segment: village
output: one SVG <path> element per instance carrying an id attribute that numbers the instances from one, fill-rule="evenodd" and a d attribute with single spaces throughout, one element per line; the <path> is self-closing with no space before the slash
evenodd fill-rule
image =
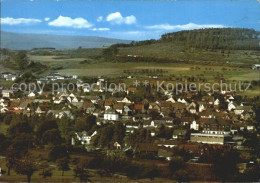
<path id="1" fill-rule="evenodd" d="M 247 148 L 243 146 L 245 139 L 241 132 L 255 133 L 257 124 L 255 120 L 256 115 L 253 106 L 249 103 L 242 102 L 240 97 L 235 95 L 235 92 L 229 91 L 222 91 L 218 93 L 199 93 L 186 91 L 177 96 L 172 92 L 161 91 L 159 98 L 151 100 L 144 98 L 138 101 L 135 100 L 135 95 L 139 95 L 138 90 L 142 87 L 151 90 L 151 86 L 128 86 L 125 91 L 119 91 L 113 90 L 105 92 L 103 84 L 105 80 L 101 78 L 97 78 L 94 88 L 85 87 L 77 80 L 77 87 L 79 92 L 69 92 L 65 89 L 58 91 L 54 94 L 50 92 L 23 92 L 18 98 L 14 91 L 1 88 L 0 110 L 1 114 L 12 113 L 29 117 L 36 115 L 40 116 L 47 115 L 51 115 L 55 118 L 62 119 L 65 117 L 75 121 L 74 109 L 80 110 L 85 114 L 96 116 L 96 125 L 102 127 L 103 125 L 121 123 L 125 126 L 125 137 L 141 129 L 146 129 L 153 140 L 148 143 L 142 143 L 138 144 L 139 151 L 145 151 L 145 153 L 152 153 L 156 157 L 171 160 L 173 156 L 172 148 L 180 146 L 188 149 L 193 155 L 193 159 L 198 156 L 193 150 L 199 144 L 228 145 L 240 150 Z M 87 149 L 92 150 L 99 148 L 94 145 L 93 140 L 98 133 L 98 128 L 94 131 L 74 131 L 75 136 L 71 138 L 71 144 L 79 143 L 84 145 Z M 126 143 L 122 138 L 121 142 L 111 142 L 115 146 L 109 148 L 123 151 L 130 148 L 136 148 Z M 65 78 L 56 72 L 49 75 L 45 78 L 40 78 L 37 82 L 41 81 L 50 82 Z M 168 135 L 162 135 L 161 130 L 166 129 Z M 6 78 L 4 72 L 1 77 Z M 77 76 L 72 76 L 73 79 L 77 79 Z"/>

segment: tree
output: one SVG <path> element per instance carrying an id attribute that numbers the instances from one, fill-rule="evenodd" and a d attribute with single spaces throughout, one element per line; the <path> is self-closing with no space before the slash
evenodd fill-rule
<path id="1" fill-rule="evenodd" d="M 12 145 L 11 144 L 7 150 L 6 155 L 6 165 L 8 169 L 8 174 L 6 175 L 10 175 L 10 172 L 13 167 L 14 169 L 14 166 L 16 162 L 21 156 L 20 151 Z"/>
<path id="2" fill-rule="evenodd" d="M 155 167 L 146 167 L 144 170 L 144 177 L 146 177 L 150 178 L 151 181 L 153 181 L 155 177 L 158 177 L 160 175 L 159 170 Z"/>
<path id="3" fill-rule="evenodd" d="M 89 131 L 95 124 L 96 126 L 96 117 L 93 115 L 89 115 L 86 117 L 82 117 L 77 119 L 75 125 L 75 130 L 78 131 Z"/>
<path id="4" fill-rule="evenodd" d="M 42 138 L 42 142 L 45 144 L 51 144 L 56 145 L 61 144 L 62 140 L 60 133 L 61 132 L 57 129 L 50 129 L 52 130 L 48 130 L 43 133 Z"/>
<path id="5" fill-rule="evenodd" d="M 39 139 L 41 139 L 43 134 L 45 133 L 43 132 L 45 132 L 52 129 L 58 129 L 58 127 L 56 121 L 57 120 L 43 120 L 40 124 L 38 129 L 37 131 L 37 135 Z"/>
<path id="6" fill-rule="evenodd" d="M 66 116 L 65 116 L 59 121 L 58 126 L 60 131 L 63 136 L 69 135 L 67 134 L 70 132 L 71 128 L 71 123 L 70 119 Z"/>
<path id="7" fill-rule="evenodd" d="M 174 174 L 173 178 L 177 180 L 179 182 L 188 182 L 189 180 L 189 175 L 187 171 L 182 169 L 179 170 L 174 173 Z"/>
<path id="8" fill-rule="evenodd" d="M 10 143 L 10 141 L 5 135 L 0 133 L 0 153 L 2 153 L 6 152 L 7 149 Z"/>
<path id="9" fill-rule="evenodd" d="M 217 176 L 223 181 L 231 180 L 233 179 L 235 174 L 238 173 L 237 164 L 239 161 L 239 156 L 238 152 L 237 152 L 233 150 L 218 154 L 218 158 L 217 156 L 214 163 L 214 171 Z"/>
<path id="10" fill-rule="evenodd" d="M 23 70 L 24 69 L 28 66 L 29 60 L 28 62 L 28 58 L 25 51 L 20 51 L 19 53 L 15 55 L 15 58 L 14 58 L 19 67 L 19 69 Z"/>
<path id="11" fill-rule="evenodd" d="M 88 172 L 84 169 L 82 168 L 76 167 L 76 169 L 74 169 L 74 176 L 75 178 L 79 178 L 81 182 L 82 181 L 85 182 L 90 181 L 90 177 L 91 177 Z"/>
<path id="12" fill-rule="evenodd" d="M 179 170 L 184 168 L 185 166 L 185 164 L 182 158 L 180 157 L 176 157 L 172 159 L 169 164 L 169 167 L 172 174 Z"/>
<path id="13" fill-rule="evenodd" d="M 69 160 L 66 156 L 65 158 L 60 159 L 58 163 L 58 167 L 60 171 L 61 169 L 62 173 L 62 177 L 64 175 L 64 171 L 66 171 L 70 170 L 69 164 Z"/>
<path id="14" fill-rule="evenodd" d="M 169 128 L 167 128 L 163 125 L 161 125 L 159 129 L 159 132 L 158 137 L 163 138 L 170 139 L 171 138 L 173 133 L 173 129 Z"/>
<path id="15" fill-rule="evenodd" d="M 31 157 L 27 155 L 28 156 L 26 156 L 18 161 L 17 162 L 14 167 L 16 172 L 19 174 L 26 175 L 27 177 L 27 179 L 28 183 L 32 182 L 31 181 L 31 177 L 33 174 L 37 169 L 35 162 L 33 161 Z"/>
<path id="16" fill-rule="evenodd" d="M 8 130 L 8 136 L 12 138 L 14 138 L 18 135 L 22 133 L 32 133 L 33 129 L 28 122 L 19 122 L 15 124 L 13 124 L 11 125 Z"/>
<path id="17" fill-rule="evenodd" d="M 118 171 L 122 170 L 127 163 L 127 161 L 123 158 L 117 157 L 119 156 L 111 155 L 113 156 L 109 156 L 104 160 L 103 165 L 103 167 L 108 174 L 112 175 Z"/>
<path id="18" fill-rule="evenodd" d="M 126 173 L 127 177 L 132 178 L 130 179 L 135 179 L 139 177 L 140 175 L 140 173 L 143 168 L 144 167 L 139 166 L 141 165 L 135 164 L 131 163 L 133 164 L 128 165 L 126 168 Z"/>
<path id="19" fill-rule="evenodd" d="M 50 160 L 55 161 L 58 159 L 66 157 L 70 156 L 69 155 L 67 149 L 65 146 L 56 146 L 52 147 L 52 148 L 48 155 Z"/>
<path id="20" fill-rule="evenodd" d="M 17 134 L 17 138 L 16 136 L 12 141 L 13 147 L 19 150 L 20 152 L 21 153 L 26 154 L 28 151 L 28 149 L 33 147 L 34 145 L 35 140 L 33 135 L 32 134 L 22 133 L 21 134 Z"/>

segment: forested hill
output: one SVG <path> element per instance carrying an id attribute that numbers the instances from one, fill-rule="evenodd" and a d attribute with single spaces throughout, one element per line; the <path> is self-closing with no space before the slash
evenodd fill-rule
<path id="1" fill-rule="evenodd" d="M 252 29 L 230 28 L 216 28 L 214 29 L 202 29 L 187 31 L 183 31 L 165 34 L 161 36 L 161 41 L 166 42 L 178 42 L 183 43 L 186 47 L 190 47 L 210 49 L 220 49 L 243 50 L 260 50 L 259 44 L 260 38 L 260 33 Z"/>
<path id="2" fill-rule="evenodd" d="M 116 44 L 115 47 L 126 47 L 137 46 L 148 45 L 158 43 L 168 43 L 166 42 L 174 43 L 180 46 L 184 46 L 187 48 L 191 48 L 216 49 L 242 50 L 260 50 L 259 42 L 260 40 L 260 32 L 253 29 L 231 28 L 212 28 L 210 29 L 204 29 L 188 30 L 170 33 L 165 34 L 161 36 L 160 40 L 154 40 L 154 39 L 136 42 L 133 41 L 129 44 Z"/>
<path id="3" fill-rule="evenodd" d="M 251 29 L 233 28 L 213 28 L 209 29 L 202 29 L 182 31 L 164 34 L 159 40 L 150 40 L 135 42 L 133 41 L 128 44 L 117 44 L 113 45 L 108 48 L 103 50 L 103 58 L 108 61 L 111 60 L 123 62 L 132 61 L 136 61 L 157 62 L 176 62 L 183 61 L 187 62 L 202 61 L 208 61 L 234 63 L 247 63 L 248 65 L 258 63 L 258 59 L 260 59 L 260 54 L 259 52 L 260 48 L 259 44 L 260 40 L 260 32 Z"/>

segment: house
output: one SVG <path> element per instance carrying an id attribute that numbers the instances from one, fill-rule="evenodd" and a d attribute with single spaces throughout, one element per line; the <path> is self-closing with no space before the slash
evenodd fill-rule
<path id="1" fill-rule="evenodd" d="M 113 105 L 114 103 L 116 103 L 111 100 L 106 100 L 104 104 L 105 110 L 111 109 Z"/>
<path id="2" fill-rule="evenodd" d="M 131 106 L 125 105 L 123 110 L 126 116 L 127 115 L 132 115 L 132 111 Z"/>
<path id="3" fill-rule="evenodd" d="M 132 87 L 128 87 L 130 88 L 127 88 L 127 94 L 131 93 L 135 93 L 136 89 L 137 88 Z"/>
<path id="4" fill-rule="evenodd" d="M 127 103 L 125 104 L 131 104 L 132 103 L 129 99 L 125 97 L 124 99 L 123 97 L 123 100 L 117 102 Z"/>
<path id="5" fill-rule="evenodd" d="M 177 147 L 178 143 L 176 140 L 171 140 L 173 139 L 168 140 L 164 139 L 158 139 L 160 140 L 155 140 L 155 142 L 158 146 L 159 147 L 168 148 L 172 148 Z"/>
<path id="6" fill-rule="evenodd" d="M 37 80 L 37 84 L 49 83 L 47 82 L 49 82 L 48 78 L 41 78 Z"/>
<path id="7" fill-rule="evenodd" d="M 201 112 L 207 109 L 205 108 L 204 104 L 200 104 L 199 107 L 199 112 Z"/>
<path id="8" fill-rule="evenodd" d="M 47 112 L 47 108 L 44 106 L 38 106 L 38 107 L 35 112 L 37 114 L 42 115 L 40 114 L 45 114 Z"/>
<path id="9" fill-rule="evenodd" d="M 117 103 L 113 105 L 113 109 L 117 111 L 116 112 L 120 113 L 121 115 L 123 113 L 124 109 L 124 103 Z"/>
<path id="10" fill-rule="evenodd" d="M 85 98 L 90 100 L 91 102 L 95 104 L 96 103 L 101 99 L 99 96 L 86 96 Z"/>
<path id="11" fill-rule="evenodd" d="M 74 118 L 71 112 L 70 111 L 56 110 L 50 110 L 46 113 L 48 114 L 46 115 L 51 114 L 56 118 L 59 118 L 60 119 L 66 116 L 67 117 L 70 119 L 74 119 Z"/>
<path id="12" fill-rule="evenodd" d="M 170 150 L 166 149 L 159 149 L 158 152 L 158 157 L 161 158 L 162 158 L 168 161 L 172 160 L 173 154 L 174 153 Z"/>
<path id="13" fill-rule="evenodd" d="M 9 98 L 12 93 L 13 95 L 13 90 L 2 90 L 2 96 L 8 98 Z"/>
<path id="14" fill-rule="evenodd" d="M 91 92 L 92 91 L 92 87 L 90 86 L 83 86 L 83 88 L 82 86 L 83 92 L 87 93 L 85 92 Z"/>
<path id="15" fill-rule="evenodd" d="M 158 153 L 158 148 L 157 144 L 151 143 L 140 143 L 134 148 L 134 152 L 136 156 L 141 157 L 157 157 Z"/>
<path id="16" fill-rule="evenodd" d="M 155 110 L 153 111 L 161 112 L 161 108 L 159 104 L 157 103 L 150 103 L 148 108 L 150 111 Z"/>
<path id="17" fill-rule="evenodd" d="M 236 109 L 236 107 L 237 105 L 231 101 L 232 102 L 228 103 L 228 110 L 230 111 L 234 109 Z"/>
<path id="18" fill-rule="evenodd" d="M 186 97 L 188 98 L 186 99 L 191 99 L 194 95 L 194 93 L 188 93 Z"/>
<path id="19" fill-rule="evenodd" d="M 193 129 L 198 131 L 199 129 L 199 123 L 198 123 L 194 120 L 190 125 L 190 129 Z"/>
<path id="20" fill-rule="evenodd" d="M 140 123 L 139 122 L 135 122 L 129 121 L 125 123 L 126 131 L 126 133 L 133 133 L 135 129 L 139 129 L 140 127 Z"/>
<path id="21" fill-rule="evenodd" d="M 115 149 L 120 150 L 121 149 L 121 145 L 116 141 L 113 145 Z"/>
<path id="22" fill-rule="evenodd" d="M 85 112 L 90 114 L 94 112 L 96 108 L 94 104 L 91 102 L 83 102 L 82 107 L 82 108 L 87 111 Z"/>
<path id="23" fill-rule="evenodd" d="M 9 111 L 7 107 L 4 107 L 0 106 L 0 113 L 7 113 L 5 112 Z"/>
<path id="24" fill-rule="evenodd" d="M 196 107 L 192 106 L 190 107 L 189 108 L 189 112 L 192 114 L 196 114 L 197 112 Z"/>
<path id="25" fill-rule="evenodd" d="M 202 97 L 202 101 L 207 103 L 208 104 L 213 104 L 214 100 L 214 97 L 209 95 L 208 96 L 204 96 Z"/>
<path id="26" fill-rule="evenodd" d="M 169 102 L 174 103 L 176 102 L 173 97 L 171 97 L 165 101 Z"/>
<path id="27" fill-rule="evenodd" d="M 217 106 L 220 104 L 219 98 L 218 100 L 217 98 L 214 102 L 214 105 Z"/>
<path id="28" fill-rule="evenodd" d="M 59 113 L 59 117 L 60 119 L 66 116 L 67 117 L 70 119 L 74 119 L 74 118 L 73 114 L 69 111 L 62 111 Z"/>
<path id="29" fill-rule="evenodd" d="M 186 109 L 186 104 L 181 102 L 175 102 L 177 103 L 173 103 L 172 106 L 175 110 L 181 110 Z"/>
<path id="30" fill-rule="evenodd" d="M 181 120 L 181 124 L 184 125 L 188 125 L 192 123 L 194 121 L 195 121 L 194 117 L 182 117 Z"/>
<path id="31" fill-rule="evenodd" d="M 179 98 L 177 101 L 178 102 L 182 103 L 186 105 L 187 105 L 187 101 L 184 99 Z"/>
<path id="32" fill-rule="evenodd" d="M 173 132 L 172 139 L 184 139 L 186 134 L 186 130 L 180 129 L 175 129 Z"/>
<path id="33" fill-rule="evenodd" d="M 161 101 L 157 103 L 160 105 L 161 109 L 161 110 L 170 109 L 172 108 L 172 103 L 170 102 L 165 101 Z"/>
<path id="34" fill-rule="evenodd" d="M 211 119 L 207 119 L 204 123 L 201 123 L 201 127 L 203 128 L 203 133 L 216 134 L 223 134 L 228 133 L 229 129 L 230 129 L 230 125 L 229 121 L 223 119 L 217 118 L 219 119 L 212 118 Z"/>
<path id="35" fill-rule="evenodd" d="M 208 109 L 203 111 L 199 113 L 198 112 L 198 116 L 202 118 L 214 118 L 215 117 L 214 114 L 215 111 L 212 109 Z"/>
<path id="36" fill-rule="evenodd" d="M 31 92 L 28 94 L 29 95 L 27 96 L 32 98 L 36 96 L 34 92 Z"/>
<path id="37" fill-rule="evenodd" d="M 120 118 L 119 117 L 115 110 L 109 109 L 105 111 L 104 116 L 104 120 L 107 120 L 116 121 Z"/>
<path id="38" fill-rule="evenodd" d="M 78 97 L 69 96 L 68 98 L 67 96 L 67 101 L 70 103 L 76 103 L 80 101 L 76 98 Z"/>
<path id="39" fill-rule="evenodd" d="M 252 67 L 253 70 L 260 70 L 260 64 L 254 64 Z"/>
<path id="40" fill-rule="evenodd" d="M 90 144 L 92 139 L 97 133 L 97 131 L 94 131 L 91 135 L 87 135 L 89 134 L 85 131 L 81 132 L 76 132 L 75 134 L 78 141 L 80 141 L 80 143 L 84 145 L 88 145 Z M 72 145 L 75 145 L 75 141 L 73 137 L 72 140 Z"/>
<path id="41" fill-rule="evenodd" d="M 144 105 L 142 104 L 134 104 L 134 108 L 135 112 L 137 112 L 144 113 L 145 109 L 144 111 Z"/>
<path id="42" fill-rule="evenodd" d="M 242 115 L 242 113 L 247 112 L 252 114 L 253 116 L 254 110 L 253 112 L 252 106 L 238 106 L 234 109 L 234 113 L 237 115 Z"/>
<path id="43" fill-rule="evenodd" d="M 252 116 L 252 113 L 245 111 L 240 115 L 241 119 L 246 120 L 246 121 L 251 119 L 253 119 L 251 118 L 255 116 L 254 112 Z"/>
<path id="44" fill-rule="evenodd" d="M 12 81 L 16 80 L 17 76 L 14 74 L 8 74 L 6 78 L 4 78 L 8 81 Z"/>
<path id="45" fill-rule="evenodd" d="M 95 109 L 92 114 L 95 116 L 97 117 L 95 118 L 97 118 L 101 117 L 102 113 L 100 109 Z"/>
<path id="46" fill-rule="evenodd" d="M 12 74 L 8 72 L 3 72 L 2 74 L 1 72 L 1 77 L 5 79 L 6 79 L 9 74 Z"/>
<path id="47" fill-rule="evenodd" d="M 64 80 L 65 78 L 58 73 L 60 72 L 52 72 L 47 76 L 45 77 L 49 80 L 55 81 L 56 80 Z"/>

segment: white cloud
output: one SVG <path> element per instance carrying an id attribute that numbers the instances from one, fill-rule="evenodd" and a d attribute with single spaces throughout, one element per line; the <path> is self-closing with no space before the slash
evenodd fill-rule
<path id="1" fill-rule="evenodd" d="M 72 19 L 71 17 L 67 17 L 59 16 L 58 18 L 48 23 L 48 25 L 52 26 L 61 27 L 65 27 L 80 28 L 78 29 L 83 28 L 89 28 L 93 26 L 93 25 L 89 23 L 86 19 L 80 17 L 78 18 Z"/>
<path id="2" fill-rule="evenodd" d="M 103 20 L 103 16 L 99 16 L 97 19 L 97 22 L 101 22 Z"/>
<path id="3" fill-rule="evenodd" d="M 136 23 L 136 19 L 135 16 L 132 15 L 130 16 L 125 17 L 125 23 L 127 24 L 131 24 Z"/>
<path id="4" fill-rule="evenodd" d="M 33 2 L 35 0 L 30 0 L 30 2 Z"/>
<path id="5" fill-rule="evenodd" d="M 201 24 L 187 23 L 189 24 L 179 25 L 175 25 L 163 24 L 148 26 L 146 26 L 147 29 L 151 29 L 164 30 L 189 30 L 193 29 L 210 28 L 222 28 L 226 27 L 224 25 L 216 24 Z"/>
<path id="6" fill-rule="evenodd" d="M 15 18 L 7 17 L 5 18 L 0 18 L 1 24 L 14 25 L 23 24 L 27 24 L 38 23 L 43 22 L 39 19 L 27 18 Z"/>
<path id="7" fill-rule="evenodd" d="M 95 31 L 109 31 L 111 29 L 109 28 L 93 28 L 90 30 Z"/>
<path id="8" fill-rule="evenodd" d="M 109 14 L 106 18 L 106 21 L 117 24 L 132 24 L 136 23 L 136 17 L 133 15 L 128 16 L 124 17 L 122 16 L 120 12 L 117 12 Z"/>
<path id="9" fill-rule="evenodd" d="M 50 19 L 51 18 L 47 17 L 43 19 L 46 21 L 49 21 Z"/>

